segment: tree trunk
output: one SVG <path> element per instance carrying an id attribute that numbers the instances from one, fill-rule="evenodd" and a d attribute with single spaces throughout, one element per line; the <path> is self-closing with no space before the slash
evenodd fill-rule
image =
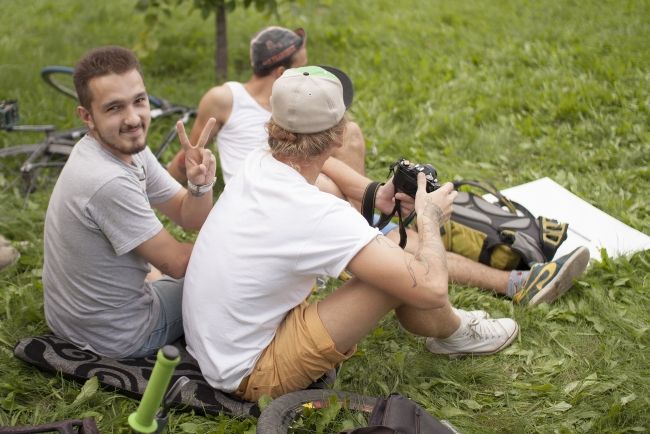
<path id="1" fill-rule="evenodd" d="M 222 1 L 221 4 L 216 7 L 215 16 L 215 45 L 216 49 L 215 56 L 215 68 L 217 83 L 220 83 L 226 80 L 228 67 L 227 36 L 227 24 L 226 9 L 224 4 Z"/>

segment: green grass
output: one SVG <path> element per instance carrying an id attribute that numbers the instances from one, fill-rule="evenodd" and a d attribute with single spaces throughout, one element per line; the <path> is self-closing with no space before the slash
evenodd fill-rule
<path id="1" fill-rule="evenodd" d="M 339 66 L 349 73 L 357 87 L 352 115 L 363 128 L 369 149 L 367 164 L 369 174 L 379 180 L 386 176 L 388 164 L 400 156 L 435 164 L 443 181 L 458 178 L 484 178 L 503 188 L 547 176 L 599 208 L 642 232 L 650 233 L 650 25 L 649 1 L 542 0 L 532 1 L 425 0 L 337 2 L 308 0 L 281 6 L 279 20 L 241 9 L 229 16 L 230 80 L 247 79 L 248 38 L 261 27 L 270 23 L 307 28 L 311 61 Z M 595 263 L 567 295 L 553 305 L 526 309 L 472 288 L 453 286 L 450 292 L 456 304 L 514 317 L 521 325 L 521 336 L 511 348 L 492 357 L 449 360 L 426 353 L 422 340 L 407 336 L 390 316 L 360 345 L 358 354 L 345 364 L 336 387 L 346 390 L 377 395 L 398 392 L 408 395 L 438 417 L 447 418 L 463 432 L 561 433 L 642 432 L 650 431 L 650 332 L 650 252 Z M 146 34 L 143 17 L 134 12 L 132 1 L 30 0 L 0 3 L 0 99 L 19 99 L 23 122 L 76 126 L 73 101 L 60 97 L 40 81 L 38 70 L 48 64 L 72 65 L 86 49 L 109 42 L 139 49 L 150 93 L 193 106 L 213 83 L 213 24 L 181 5 L 173 16 Z M 42 306 L 42 230 L 49 189 L 34 193 L 26 203 L 16 191 L 4 188 L 0 176 L 0 232 L 14 241 L 23 255 L 18 265 L 0 273 L 0 426 L 51 421 L 94 414 L 104 432 L 126 432 L 126 418 L 138 403 L 115 393 L 97 390 L 91 381 L 84 387 L 28 366 L 12 357 L 12 347 L 19 338 L 46 331 Z M 172 432 L 254 432 L 255 421 L 174 412 L 169 423 Z M 0 148 L 38 137 L 0 132 Z"/>

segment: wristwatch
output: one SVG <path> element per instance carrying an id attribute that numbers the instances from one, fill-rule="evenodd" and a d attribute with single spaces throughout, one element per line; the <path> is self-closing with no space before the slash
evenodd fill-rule
<path id="1" fill-rule="evenodd" d="M 197 197 L 203 196 L 207 192 L 211 191 L 216 181 L 216 177 L 214 177 L 211 182 L 203 185 L 196 185 L 192 183 L 189 179 L 187 183 L 187 188 L 191 195 Z"/>

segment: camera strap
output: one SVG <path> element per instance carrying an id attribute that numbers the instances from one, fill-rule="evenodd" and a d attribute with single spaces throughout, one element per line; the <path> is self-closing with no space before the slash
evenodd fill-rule
<path id="1" fill-rule="evenodd" d="M 385 184 L 373 180 L 366 188 L 363 195 L 361 207 L 361 212 L 363 216 L 370 225 L 379 229 L 381 229 L 387 225 L 395 214 L 397 214 L 399 222 L 400 241 L 399 244 L 402 249 L 406 246 L 406 232 L 405 228 L 412 220 L 416 216 L 414 211 L 404 219 L 402 217 L 401 208 L 401 204 L 399 200 L 395 200 L 395 206 L 393 210 L 390 214 L 382 214 L 376 224 L 374 221 L 374 213 L 376 196 L 378 189 Z"/>

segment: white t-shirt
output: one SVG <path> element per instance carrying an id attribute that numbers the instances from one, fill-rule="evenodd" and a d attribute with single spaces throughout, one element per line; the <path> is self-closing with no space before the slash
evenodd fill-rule
<path id="1" fill-rule="evenodd" d="M 268 149 L 259 149 L 250 153 L 237 175 L 229 182 L 198 235 L 187 270 L 184 287 L 183 312 L 185 335 L 189 352 L 197 361 L 206 380 L 215 388 L 226 391 L 235 390 L 273 338 L 276 330 L 288 312 L 303 301 L 309 294 L 316 277 L 320 275 L 338 276 L 356 254 L 381 232 L 370 227 L 362 216 L 346 202 L 311 185 L 296 170 L 272 157 Z"/>
<path id="2" fill-rule="evenodd" d="M 228 119 L 220 129 L 215 139 L 219 155 L 221 168 L 224 182 L 228 183 L 243 163 L 247 155 L 253 150 L 268 145 L 268 135 L 265 128 L 266 122 L 270 119 L 271 113 L 257 102 L 247 91 L 240 82 L 228 82 L 224 84 L 232 91 L 233 101 L 231 112 Z"/>

